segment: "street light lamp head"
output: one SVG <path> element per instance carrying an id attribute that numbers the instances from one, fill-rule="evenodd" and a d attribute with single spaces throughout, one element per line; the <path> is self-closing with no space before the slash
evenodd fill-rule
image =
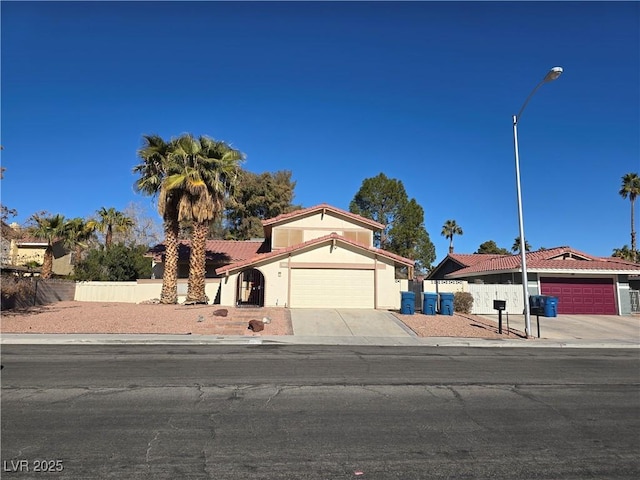
<path id="1" fill-rule="evenodd" d="M 563 68 L 561 67 L 553 67 L 547 74 L 544 79 L 543 82 L 549 82 L 557 79 L 563 72 Z"/>
<path id="2" fill-rule="evenodd" d="M 529 95 L 525 101 L 517 115 L 513 117 L 514 125 L 517 124 L 530 99 L 540 87 L 544 84 L 555 80 L 561 75 L 563 71 L 563 67 L 556 66 L 549 70 L 549 71 L 543 79 L 543 80 L 539 82 Z"/>

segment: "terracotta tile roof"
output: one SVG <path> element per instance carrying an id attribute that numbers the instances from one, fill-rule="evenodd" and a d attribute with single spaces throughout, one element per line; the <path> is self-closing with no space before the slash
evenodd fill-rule
<path id="1" fill-rule="evenodd" d="M 532 262 L 531 266 L 527 263 L 527 270 L 587 270 L 610 271 L 619 271 L 623 270 L 630 271 L 636 271 L 640 274 L 640 264 L 635 264 L 631 262 L 602 260 L 584 261 L 543 260 Z"/>
<path id="2" fill-rule="evenodd" d="M 613 257 L 596 257 L 566 246 L 526 253 L 527 269 L 531 271 L 542 271 L 593 270 L 602 272 L 609 271 L 617 271 L 640 272 L 640 265 Z M 476 275 L 484 273 L 514 271 L 521 270 L 521 258 L 520 254 L 497 256 L 490 258 L 485 257 L 474 260 L 466 258 L 466 267 L 445 276 L 450 278 Z M 566 255 L 579 259 L 569 260 L 561 259 Z M 453 258 L 461 263 L 459 259 Z"/>
<path id="3" fill-rule="evenodd" d="M 330 211 L 338 215 L 346 217 L 368 225 L 376 229 L 384 229 L 385 225 L 375 221 L 353 213 L 337 208 L 325 203 L 318 205 L 293 211 L 289 213 L 282 214 L 270 219 L 263 220 L 262 222 L 263 226 L 267 226 L 287 220 L 312 214 L 322 210 Z"/>
<path id="4" fill-rule="evenodd" d="M 470 266 L 490 260 L 496 258 L 505 256 L 500 254 L 480 254 L 476 253 L 472 254 L 455 254 L 454 253 L 447 255 L 451 258 L 455 260 L 462 265 L 466 266 Z"/>
<path id="5" fill-rule="evenodd" d="M 256 263 L 301 250 L 307 247 L 316 245 L 333 240 L 339 241 L 379 255 L 388 258 L 404 265 L 411 266 L 415 266 L 415 261 L 387 251 L 373 247 L 369 247 L 353 241 L 335 233 L 320 237 L 292 246 L 276 250 L 271 252 L 258 254 L 252 258 L 221 267 L 215 270 L 218 275 L 234 270 L 249 266 Z"/>
<path id="6" fill-rule="evenodd" d="M 206 245 L 206 260 L 221 263 L 228 263 L 240 261 L 253 257 L 259 252 L 264 251 L 268 247 L 263 240 L 255 241 L 211 240 L 207 240 Z M 158 262 L 163 261 L 163 256 L 165 252 L 165 244 L 161 243 L 150 249 L 146 255 L 151 257 Z M 190 241 L 182 239 L 179 243 L 179 260 L 188 260 L 190 253 Z"/>

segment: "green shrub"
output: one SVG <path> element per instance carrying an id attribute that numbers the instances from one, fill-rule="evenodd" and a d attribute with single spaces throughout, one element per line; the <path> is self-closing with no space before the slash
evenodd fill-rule
<path id="1" fill-rule="evenodd" d="M 473 297 L 471 293 L 467 292 L 456 292 L 454 295 L 454 311 L 457 312 L 469 314 L 471 313 L 473 305 Z"/>
<path id="2" fill-rule="evenodd" d="M 129 247 L 122 244 L 114 244 L 108 250 L 101 248 L 89 251 L 88 256 L 75 265 L 73 279 L 80 281 L 131 281 L 141 278 L 151 278 L 152 260 L 144 255 L 148 248 L 144 246 Z"/>

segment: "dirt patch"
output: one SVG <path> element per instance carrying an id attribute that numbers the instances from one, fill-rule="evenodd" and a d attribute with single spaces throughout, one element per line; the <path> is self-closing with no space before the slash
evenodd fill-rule
<path id="1" fill-rule="evenodd" d="M 503 324 L 502 334 L 498 333 L 499 331 L 498 324 L 482 317 L 474 315 L 456 313 L 452 316 L 446 315 L 425 315 L 421 313 L 416 313 L 412 315 L 405 315 L 397 312 L 393 312 L 395 316 L 404 323 L 420 337 L 448 337 L 471 338 L 526 338 L 523 332 L 512 328 L 507 330 L 505 321 Z"/>
<path id="2" fill-rule="evenodd" d="M 98 334 L 180 334 L 257 336 L 262 335 L 293 335 L 289 311 L 283 308 L 272 307 L 258 308 L 244 308 L 222 307 L 218 305 L 188 305 L 137 304 L 112 302 L 89 302 L 63 301 L 58 303 L 33 307 L 20 311 L 3 311 L 0 327 L 1 333 L 75 333 Z M 262 320 L 265 316 L 271 320 L 264 325 L 264 329 L 258 334 L 248 329 L 249 320 Z M 219 316 L 222 309 L 227 310 L 227 316 Z"/>

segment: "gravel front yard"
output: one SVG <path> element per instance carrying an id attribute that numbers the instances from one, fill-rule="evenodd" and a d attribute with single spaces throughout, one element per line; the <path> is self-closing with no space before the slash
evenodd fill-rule
<path id="1" fill-rule="evenodd" d="M 271 320 L 260 333 L 267 335 L 292 335 L 292 330 L 289 311 L 283 308 L 231 308 L 218 305 L 176 305 L 63 301 L 58 303 L 34 307 L 26 311 L 18 312 L 2 311 L 1 333 L 77 333 L 100 334 L 181 334 L 216 335 L 257 335 L 247 328 L 250 320 L 262 320 L 265 316 Z M 225 309 L 228 316 L 217 316 L 215 312 L 222 313 Z"/>
<path id="2" fill-rule="evenodd" d="M 5 333 L 75 333 L 98 334 L 179 334 L 214 335 L 293 335 L 289 309 L 279 307 L 251 308 L 223 307 L 219 305 L 172 305 L 63 301 L 58 303 L 34 307 L 25 311 L 3 311 L 0 332 Z M 497 325 L 489 320 L 472 315 L 430 316 L 417 313 L 413 315 L 404 315 L 393 313 L 419 336 L 425 337 L 515 338 L 524 334 L 512 329 L 509 335 L 504 324 L 503 335 L 498 334 Z M 250 320 L 262 320 L 265 316 L 271 320 L 260 333 L 255 333 L 247 328 Z M 226 310 L 227 316 L 220 316 Z"/>
<path id="3" fill-rule="evenodd" d="M 452 316 L 442 315 L 424 315 L 420 313 L 416 313 L 413 315 L 403 315 L 395 312 L 393 314 L 421 337 L 448 337 L 471 338 L 486 338 L 490 339 L 499 338 L 525 338 L 524 333 L 513 328 L 508 331 L 506 326 L 506 322 L 503 318 L 503 334 L 498 333 L 498 327 L 497 323 L 485 318 L 474 315 L 457 313 Z"/>

